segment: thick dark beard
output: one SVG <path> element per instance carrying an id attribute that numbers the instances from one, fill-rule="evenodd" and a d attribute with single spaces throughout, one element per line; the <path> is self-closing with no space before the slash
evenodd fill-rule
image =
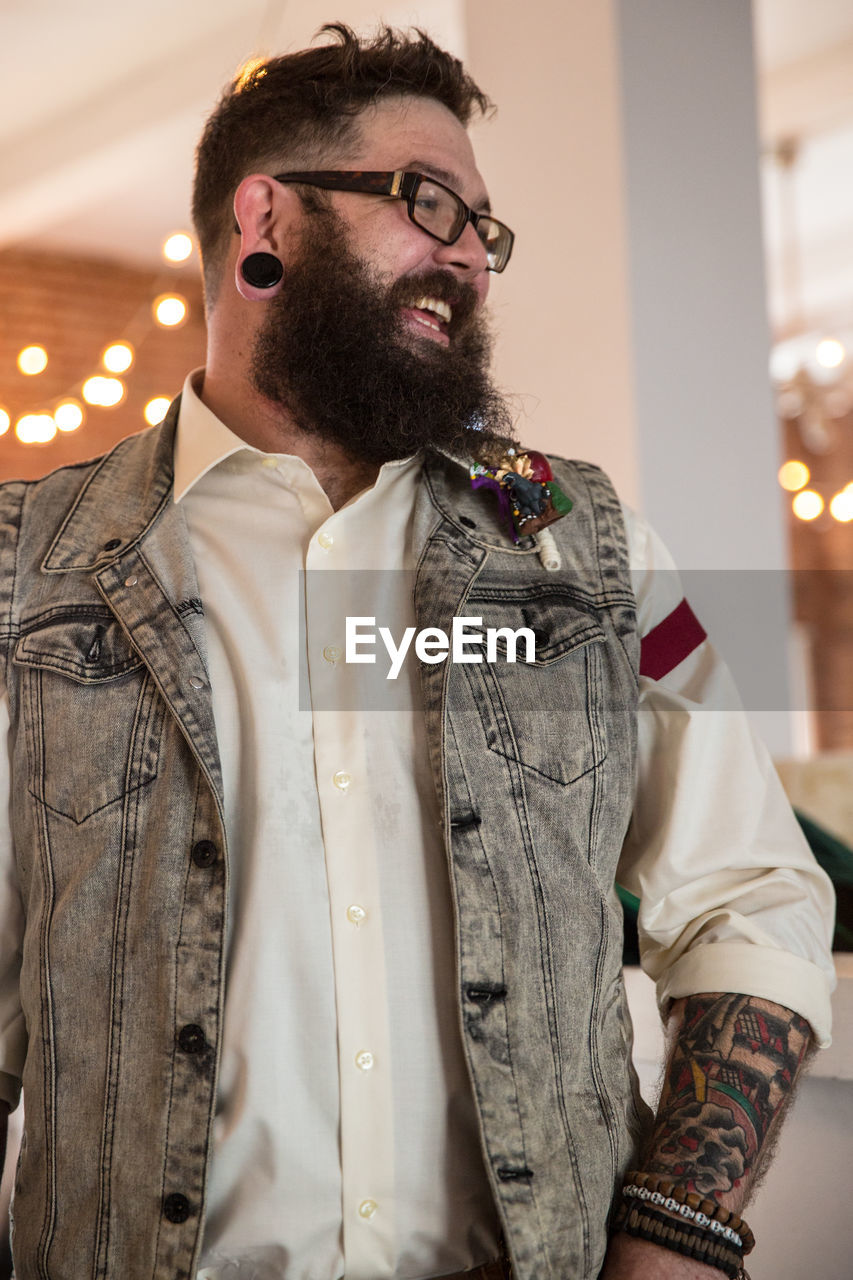
<path id="1" fill-rule="evenodd" d="M 476 293 L 470 285 L 460 285 L 450 272 L 434 271 L 417 278 L 406 277 L 389 286 L 375 280 L 364 262 L 349 247 L 346 223 L 332 210 L 309 213 L 298 259 L 287 263 L 283 291 L 268 304 L 268 316 L 254 343 L 250 371 L 251 384 L 264 396 L 286 408 L 298 429 L 342 446 L 351 457 L 375 463 L 408 457 L 421 448 L 441 449 L 462 456 L 492 455 L 514 442 L 510 407 L 488 374 L 492 343 L 485 317 L 476 310 Z M 399 311 L 422 293 L 454 303 L 449 346 L 409 332 Z"/>

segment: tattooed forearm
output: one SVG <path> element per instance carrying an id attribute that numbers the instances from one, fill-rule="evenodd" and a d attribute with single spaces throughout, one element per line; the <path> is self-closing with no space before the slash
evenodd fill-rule
<path id="1" fill-rule="evenodd" d="M 732 1207 L 741 1205 L 793 1089 L 796 1076 L 809 1048 L 811 1035 L 808 1023 L 797 1014 L 766 1000 L 736 994 L 695 995 L 682 1003 L 683 1017 L 667 1069 L 655 1127 L 644 1168 L 671 1176 L 691 1190 Z"/>

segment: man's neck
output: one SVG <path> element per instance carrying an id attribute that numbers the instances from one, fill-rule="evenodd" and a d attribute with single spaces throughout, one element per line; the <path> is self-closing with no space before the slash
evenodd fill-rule
<path id="1" fill-rule="evenodd" d="M 248 444 L 264 452 L 293 454 L 301 458 L 311 469 L 336 511 L 356 494 L 374 482 L 379 470 L 378 464 L 363 461 L 352 456 L 340 446 L 299 429 L 286 410 L 263 397 L 246 381 L 236 382 L 232 378 L 220 379 L 208 368 L 199 395 L 204 404 L 232 431 Z"/>

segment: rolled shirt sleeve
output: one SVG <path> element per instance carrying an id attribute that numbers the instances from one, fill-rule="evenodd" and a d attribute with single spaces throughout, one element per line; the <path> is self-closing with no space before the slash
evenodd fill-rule
<path id="1" fill-rule="evenodd" d="M 644 521 L 625 510 L 640 635 L 647 640 L 641 671 L 638 728 L 638 770 L 633 818 L 619 864 L 618 882 L 639 899 L 638 928 L 642 967 L 655 981 L 662 1009 L 671 999 L 707 991 L 739 992 L 766 998 L 793 1010 L 808 1020 L 820 1046 L 830 1044 L 830 996 L 835 980 L 831 949 L 835 897 L 830 881 L 815 860 L 793 814 L 766 748 L 753 732 L 725 664 L 683 603 L 677 571 L 664 545 Z"/>

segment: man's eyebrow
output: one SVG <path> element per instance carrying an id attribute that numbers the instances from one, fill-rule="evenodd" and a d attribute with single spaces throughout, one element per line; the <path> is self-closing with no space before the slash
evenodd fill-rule
<path id="1" fill-rule="evenodd" d="M 434 178 L 451 188 L 454 192 L 458 192 L 459 183 L 458 176 L 443 168 L 430 162 L 415 158 L 401 167 L 406 171 L 417 171 Z M 484 195 L 482 199 L 472 206 L 478 212 L 492 213 L 489 197 Z"/>

